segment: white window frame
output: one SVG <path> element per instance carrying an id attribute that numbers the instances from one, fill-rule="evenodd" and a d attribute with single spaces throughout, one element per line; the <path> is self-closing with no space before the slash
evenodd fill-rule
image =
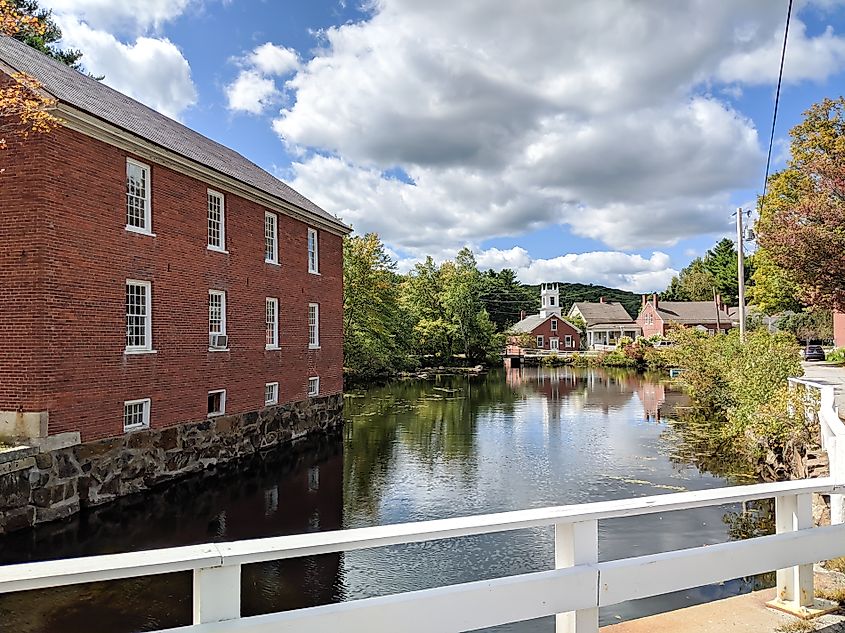
<path id="1" fill-rule="evenodd" d="M 307 393 L 308 397 L 314 397 L 319 396 L 320 390 L 320 378 L 317 376 L 313 376 L 308 378 Z"/>
<path id="2" fill-rule="evenodd" d="M 269 211 L 265 211 L 264 227 L 265 243 L 265 263 L 277 265 L 279 264 L 278 255 L 278 217 L 276 214 Z M 270 237 L 268 234 L 268 220 L 272 220 L 273 227 L 272 230 L 272 246 L 271 253 L 268 253 L 268 246 L 267 242 Z"/>
<path id="3" fill-rule="evenodd" d="M 126 320 L 129 318 L 126 310 L 126 289 L 131 285 L 143 287 L 145 292 L 145 317 L 144 332 L 145 344 L 141 346 L 133 346 L 128 344 L 128 332 L 125 331 L 124 337 L 125 345 L 124 354 L 137 354 L 156 353 L 152 346 L 152 299 L 151 282 L 143 280 L 127 279 L 124 288 L 124 326 L 128 327 Z"/>
<path id="4" fill-rule="evenodd" d="M 270 382 L 265 384 L 265 395 L 264 402 L 265 406 L 277 405 L 279 397 L 279 382 Z M 272 389 L 272 397 L 268 397 L 268 389 Z"/>
<path id="5" fill-rule="evenodd" d="M 558 320 L 556 319 L 552 319 L 550 323 L 551 325 L 551 331 L 553 332 L 557 332 L 558 330 Z"/>
<path id="6" fill-rule="evenodd" d="M 319 241 L 317 229 L 308 227 L 308 273 L 319 275 Z M 313 263 L 312 260 L 312 252 L 311 248 L 312 242 L 312 237 L 314 246 L 313 255 Z"/>
<path id="7" fill-rule="evenodd" d="M 223 290 L 210 289 L 208 293 L 208 331 L 209 337 L 214 334 L 223 335 L 228 336 L 227 331 L 227 292 Z M 212 331 L 211 326 L 211 296 L 217 296 L 221 297 L 220 331 Z M 218 348 L 209 346 L 209 351 L 228 351 L 228 343 L 226 348 Z"/>
<path id="8" fill-rule="evenodd" d="M 151 400 L 150 398 L 139 399 L 124 401 L 124 432 L 126 432 L 141 429 L 150 428 Z M 143 405 L 143 411 L 142 413 L 143 419 L 141 423 L 128 425 L 126 423 L 126 407 L 129 406 L 139 405 Z"/>
<path id="9" fill-rule="evenodd" d="M 572 335 L 565 335 L 564 340 L 565 345 L 565 349 L 570 349 L 573 345 L 573 339 Z"/>
<path id="10" fill-rule="evenodd" d="M 309 349 L 320 349 L 320 312 L 318 303 L 309 303 L 308 308 L 308 323 Z M 313 331 L 312 330 L 311 317 L 312 309 L 314 310 L 315 320 Z"/>
<path id="11" fill-rule="evenodd" d="M 224 253 L 229 253 L 226 249 L 225 194 L 208 188 L 207 191 L 207 212 L 206 216 L 207 242 L 207 249 L 213 251 Z M 210 202 L 209 198 L 213 196 L 218 197 L 220 202 L 220 216 L 219 225 L 220 245 L 214 245 L 210 243 Z"/>
<path id="12" fill-rule="evenodd" d="M 544 336 L 542 335 L 537 335 L 536 338 L 536 342 L 537 348 L 544 348 Z"/>
<path id="13" fill-rule="evenodd" d="M 550 337 L 549 341 L 550 345 L 550 350 L 559 351 L 560 347 L 559 343 L 560 341 L 558 337 Z"/>
<path id="14" fill-rule="evenodd" d="M 125 217 L 126 221 L 125 230 L 129 232 L 155 237 L 155 235 L 152 231 L 151 185 L 151 169 L 149 165 L 140 162 L 131 158 L 126 158 L 126 184 Z M 144 191 L 144 228 L 138 227 L 129 224 L 129 202 L 128 198 L 129 194 L 128 190 L 129 168 L 130 164 L 144 171 L 144 180 L 145 184 Z"/>
<path id="15" fill-rule="evenodd" d="M 208 418 L 217 417 L 225 415 L 226 405 L 226 389 L 218 389 L 214 390 L 210 390 L 207 395 L 210 397 L 215 394 L 221 394 L 220 401 L 220 410 L 218 411 L 210 412 L 206 413 Z"/>
<path id="16" fill-rule="evenodd" d="M 267 297 L 265 303 L 265 350 L 278 350 L 280 346 L 279 343 L 279 302 L 278 298 Z M 271 333 L 270 326 L 272 325 L 273 342 L 267 342 L 267 334 Z M 273 307 L 273 314 L 274 318 L 272 322 L 269 319 L 269 311 L 271 304 Z"/>

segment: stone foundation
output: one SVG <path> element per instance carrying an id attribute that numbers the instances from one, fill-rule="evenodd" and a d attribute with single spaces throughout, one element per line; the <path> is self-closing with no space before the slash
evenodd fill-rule
<path id="1" fill-rule="evenodd" d="M 311 433 L 329 431 L 342 425 L 343 396 L 338 394 L 296 403 L 265 408 L 259 411 L 220 417 L 163 429 L 143 429 L 117 437 L 81 444 L 56 448 L 49 443 L 36 447 L 20 447 L 0 453 L 0 534 L 71 516 L 82 508 L 100 505 L 121 497 L 148 490 L 160 484 L 262 451 L 275 448 Z"/>

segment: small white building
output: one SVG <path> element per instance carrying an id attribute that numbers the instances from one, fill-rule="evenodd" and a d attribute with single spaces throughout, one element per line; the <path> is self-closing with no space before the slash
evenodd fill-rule
<path id="1" fill-rule="evenodd" d="M 641 328 L 629 314 L 621 303 L 617 302 L 607 301 L 602 297 L 599 302 L 575 302 L 567 315 L 572 318 L 580 318 L 586 325 L 586 345 L 588 349 L 607 349 L 616 347 L 620 338 L 627 337 L 634 339 L 641 335 Z"/>

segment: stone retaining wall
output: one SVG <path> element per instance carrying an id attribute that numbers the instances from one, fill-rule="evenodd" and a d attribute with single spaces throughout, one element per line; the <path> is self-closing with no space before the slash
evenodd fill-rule
<path id="1" fill-rule="evenodd" d="M 112 438 L 51 450 L 23 447 L 0 452 L 0 534 L 71 516 L 82 508 L 104 504 L 123 496 L 145 491 L 165 482 L 252 454 L 277 447 L 313 432 L 325 432 L 342 425 L 343 394 L 337 394 L 291 404 L 270 407 L 254 412 L 214 418 L 163 429 L 143 429 Z"/>

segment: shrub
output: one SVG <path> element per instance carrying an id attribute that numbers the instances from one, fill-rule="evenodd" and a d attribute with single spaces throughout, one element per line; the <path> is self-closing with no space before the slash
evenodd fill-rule
<path id="1" fill-rule="evenodd" d="M 719 416 L 727 423 L 724 428 L 726 434 L 735 436 L 749 433 L 771 445 L 781 445 L 790 438 L 807 433 L 804 416 L 791 413 L 787 378 L 803 374 L 795 340 L 789 333 L 771 333 L 763 329 L 750 332 L 744 345 L 740 343 L 738 331 L 710 336 L 691 329 L 683 328 L 673 331 L 670 338 L 676 345 L 664 352 L 671 363 L 685 369 L 681 376 L 695 405 L 709 414 Z"/>
<path id="2" fill-rule="evenodd" d="M 845 348 L 837 348 L 826 354 L 826 360 L 831 362 L 840 363 L 845 363 Z"/>

